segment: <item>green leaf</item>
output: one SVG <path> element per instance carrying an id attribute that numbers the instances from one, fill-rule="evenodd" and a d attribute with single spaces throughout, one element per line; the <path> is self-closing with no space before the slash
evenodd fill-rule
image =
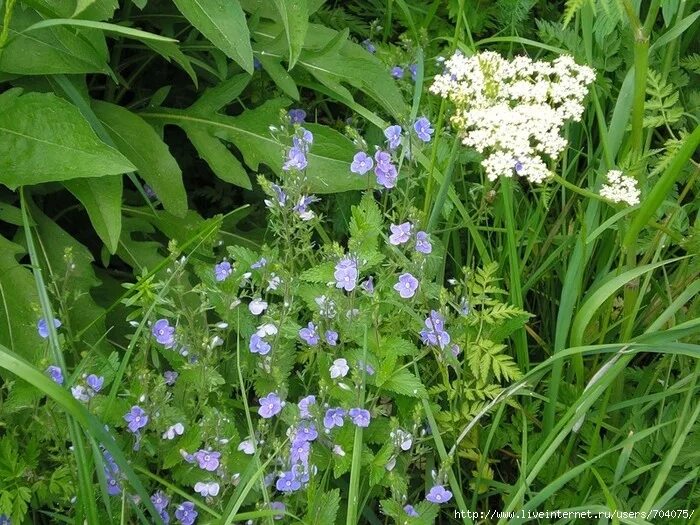
<path id="1" fill-rule="evenodd" d="M 178 216 L 184 216 L 187 210 L 187 197 L 180 168 L 166 145 L 150 125 L 137 115 L 120 106 L 104 102 L 94 102 L 92 106 L 95 113 L 105 127 L 117 148 L 135 165 L 141 177 L 149 184 L 163 204 L 166 210 Z"/>
<path id="2" fill-rule="evenodd" d="M 296 100 L 300 98 L 297 86 L 294 80 L 280 64 L 278 60 L 261 54 L 259 60 L 265 70 L 276 85 L 287 95 Z"/>
<path id="3" fill-rule="evenodd" d="M 26 34 L 46 28 L 69 26 L 84 28 L 95 29 L 108 33 L 144 41 L 175 42 L 177 41 L 171 38 L 158 35 L 137 29 L 132 28 L 115 24 L 88 20 L 56 18 L 56 19 L 43 20 L 32 25 L 24 30 L 24 34 Z"/>
<path id="4" fill-rule="evenodd" d="M 287 36 L 287 40 L 289 48 L 289 70 L 293 68 L 302 50 L 308 27 L 308 12 L 306 0 L 274 0 L 274 4 L 278 11 Z"/>
<path id="5" fill-rule="evenodd" d="M 22 247 L 0 236 L 0 344 L 7 346 L 13 351 L 34 362 L 45 352 L 36 328 L 40 316 L 31 307 L 39 303 L 33 277 L 30 271 L 18 262 L 18 256 L 24 255 L 25 251 Z"/>
<path id="6" fill-rule="evenodd" d="M 404 368 L 397 371 L 387 380 L 378 386 L 383 389 L 389 390 L 396 393 L 408 396 L 421 398 L 427 395 L 425 388 L 419 379 L 412 373 Z"/>
<path id="7" fill-rule="evenodd" d="M 192 80 L 196 89 L 198 86 L 198 81 L 196 73 L 192 67 L 190 59 L 180 49 L 176 43 L 150 40 L 144 40 L 143 43 L 166 59 L 169 63 L 172 59 L 185 71 Z"/>
<path id="8" fill-rule="evenodd" d="M 252 186 L 250 179 L 245 169 L 238 160 L 217 137 L 210 135 L 207 131 L 195 126 L 187 126 L 183 128 L 191 142 L 197 150 L 200 157 L 205 160 L 212 170 L 218 177 L 226 182 L 251 190 Z"/>
<path id="9" fill-rule="evenodd" d="M 100 141 L 75 106 L 53 94 L 33 93 L 22 95 L 20 89 L 14 89 L 0 95 L 0 182 L 13 189 L 21 185 L 36 184 L 43 182 L 119 174 L 135 170 L 134 166 L 119 152 Z"/>
<path id="10" fill-rule="evenodd" d="M 250 35 L 243 10 L 237 0 L 174 0 L 175 4 L 183 15 L 207 38 L 219 49 L 236 62 L 246 71 L 251 74 L 253 73 L 253 55 L 250 40 Z"/>
<path id="11" fill-rule="evenodd" d="M 121 175 L 95 178 L 78 179 L 64 182 L 64 186 L 83 204 L 97 233 L 112 254 L 116 252 L 121 230 L 121 210 L 123 185 Z"/>
<path id="12" fill-rule="evenodd" d="M 156 108 L 139 114 L 150 122 L 162 124 L 174 124 L 186 130 L 190 127 L 196 127 L 237 146 L 243 156 L 246 163 L 252 170 L 257 170 L 260 164 L 265 164 L 278 174 L 282 174 L 282 169 L 285 147 L 276 142 L 269 132 L 270 123 L 278 121 L 280 113 L 287 103 L 284 99 L 269 100 L 261 106 L 235 117 L 218 114 L 202 113 L 193 107 L 185 110 L 170 108 Z M 308 167 L 306 173 L 309 191 L 316 193 L 331 193 L 366 188 L 366 179 L 352 174 L 348 168 L 356 150 L 351 141 L 333 129 L 322 125 L 310 124 L 306 126 L 314 135 L 314 143 L 308 156 Z"/>
<path id="13" fill-rule="evenodd" d="M 0 55 L 0 71 L 24 75 L 102 73 L 108 72 L 106 47 L 103 33 L 91 29 L 83 29 L 79 31 L 65 27 L 48 27 L 25 33 L 30 26 L 41 21 L 41 17 L 32 10 L 18 7 L 14 9 L 9 32 L 9 37 Z"/>

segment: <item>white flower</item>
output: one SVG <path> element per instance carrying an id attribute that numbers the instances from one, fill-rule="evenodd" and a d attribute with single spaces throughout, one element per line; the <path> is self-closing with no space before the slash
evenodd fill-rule
<path id="1" fill-rule="evenodd" d="M 259 326 L 258 325 L 256 333 L 259 337 L 263 338 L 267 336 L 272 336 L 277 334 L 278 330 L 276 326 L 272 323 L 267 323 Z"/>
<path id="2" fill-rule="evenodd" d="M 173 440 L 175 437 L 183 434 L 185 429 L 183 424 L 178 422 L 167 429 L 162 435 L 162 439 Z"/>
<path id="3" fill-rule="evenodd" d="M 342 457 L 346 455 L 345 452 L 341 446 L 336 444 L 337 445 L 334 445 L 332 450 L 334 454 L 335 454 Z"/>
<path id="4" fill-rule="evenodd" d="M 347 360 L 343 358 L 335 359 L 332 365 L 329 370 L 331 379 L 335 379 L 341 377 L 345 377 L 349 371 L 349 367 L 347 363 Z"/>
<path id="5" fill-rule="evenodd" d="M 250 302 L 249 307 L 250 312 L 254 315 L 259 315 L 263 313 L 268 307 L 268 303 L 260 298 L 255 298 Z"/>
<path id="6" fill-rule="evenodd" d="M 502 176 L 511 177 L 516 174 L 538 184 L 550 176 L 545 156 L 554 161 L 568 144 L 560 133 L 566 121 L 579 121 L 584 109 L 582 101 L 596 75 L 590 67 L 577 65 L 570 56 L 561 56 L 553 61 L 532 61 L 528 56 L 518 56 L 509 61 L 494 52 L 486 51 L 469 57 L 458 52 L 445 62 L 445 72 L 436 76 L 430 90 L 455 103 L 455 112 L 450 120 L 460 133 L 464 144 L 475 149 L 484 155 L 482 163 L 488 178 L 492 181 Z"/>
<path id="7" fill-rule="evenodd" d="M 241 442 L 238 447 L 238 450 L 243 452 L 248 455 L 253 455 L 255 452 L 255 448 L 252 439 L 248 439 Z"/>
<path id="8" fill-rule="evenodd" d="M 412 446 L 412 440 L 413 438 L 411 434 L 401 429 L 396 429 L 398 430 L 390 432 L 390 436 L 399 447 L 404 451 L 408 451 Z"/>
<path id="9" fill-rule="evenodd" d="M 279 276 L 277 276 L 273 273 L 272 273 L 270 278 L 268 281 L 268 285 L 266 291 L 276 290 L 279 286 L 281 284 L 281 280 Z"/>
<path id="10" fill-rule="evenodd" d="M 84 386 L 79 385 L 71 387 L 72 394 L 75 399 L 83 402 L 87 402 L 91 399 L 87 392 Z"/>
<path id="11" fill-rule="evenodd" d="M 610 170 L 606 176 L 608 183 L 602 186 L 600 190 L 600 195 L 605 198 L 617 203 L 624 202 L 630 206 L 634 206 L 640 202 L 640 191 L 637 187 L 637 181 L 633 177 L 624 175 L 620 170 Z"/>
<path id="12" fill-rule="evenodd" d="M 197 482 L 194 487 L 195 492 L 199 493 L 199 494 L 204 497 L 213 496 L 211 497 L 217 496 L 220 490 L 220 485 L 216 482 L 206 482 L 208 483 L 201 482 Z"/>

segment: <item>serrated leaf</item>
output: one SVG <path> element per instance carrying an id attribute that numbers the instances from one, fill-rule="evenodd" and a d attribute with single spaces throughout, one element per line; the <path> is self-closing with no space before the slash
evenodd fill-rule
<path id="1" fill-rule="evenodd" d="M 334 489 L 328 492 L 321 493 L 315 497 L 313 501 L 309 506 L 309 510 L 303 522 L 309 525 L 323 525 L 335 523 L 340 504 L 340 500 L 339 489 Z"/>
<path id="2" fill-rule="evenodd" d="M 13 189 L 21 185 L 78 178 L 120 174 L 136 169 L 121 153 L 101 142 L 75 106 L 53 94 L 45 93 L 32 93 L 21 95 L 21 90 L 14 89 L 0 95 L 0 182 Z"/>
<path id="3" fill-rule="evenodd" d="M 265 70 L 276 85 L 281 89 L 283 93 L 295 100 L 299 100 L 300 96 L 299 95 L 298 89 L 294 80 L 284 68 L 280 64 L 277 60 L 267 56 L 261 55 L 259 60 Z"/>
<path id="4" fill-rule="evenodd" d="M 426 396 L 425 388 L 418 378 L 412 373 L 404 368 L 397 371 L 387 380 L 378 386 L 383 389 L 389 390 L 396 393 L 408 396 L 421 398 Z"/>
<path id="5" fill-rule="evenodd" d="M 219 49 L 236 62 L 246 71 L 251 74 L 253 73 L 253 55 L 250 40 L 250 35 L 245 16 L 238 0 L 173 0 L 182 14 L 206 37 Z"/>
<path id="6" fill-rule="evenodd" d="M 117 147 L 136 167 L 140 175 L 152 188 L 162 203 L 166 210 L 178 216 L 184 216 L 187 210 L 187 197 L 180 168 L 166 145 L 152 127 L 136 114 L 120 106 L 104 102 L 95 101 L 92 106 L 95 113 L 102 123 Z"/>

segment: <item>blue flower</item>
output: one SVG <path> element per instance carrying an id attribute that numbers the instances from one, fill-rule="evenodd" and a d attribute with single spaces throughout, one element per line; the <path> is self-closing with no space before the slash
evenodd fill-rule
<path id="1" fill-rule="evenodd" d="M 149 416 L 140 406 L 134 405 L 128 413 L 124 415 L 124 420 L 128 422 L 128 426 L 129 430 L 133 433 L 137 433 L 140 429 L 146 426 L 149 420 Z"/>
<path id="2" fill-rule="evenodd" d="M 300 417 L 306 419 L 311 418 L 312 416 L 309 410 L 311 405 L 316 404 L 316 399 L 314 395 L 310 395 L 301 399 L 298 403 L 300 413 Z"/>
<path id="3" fill-rule="evenodd" d="M 63 385 L 64 380 L 61 369 L 57 366 L 51 365 L 45 371 L 50 377 L 53 381 L 60 385 Z M 0 524 L 1 525 L 1 521 Z"/>
<path id="4" fill-rule="evenodd" d="M 268 343 L 261 337 L 257 334 L 253 334 L 250 339 L 249 348 L 252 353 L 257 353 L 261 355 L 267 355 L 271 349 L 271 345 Z"/>
<path id="5" fill-rule="evenodd" d="M 331 330 L 327 330 L 325 334 L 325 338 L 327 343 L 331 346 L 335 346 L 337 345 L 338 337 L 338 333 L 335 331 Z"/>
<path id="6" fill-rule="evenodd" d="M 308 461 L 311 449 L 309 441 L 303 439 L 299 439 L 294 441 L 291 446 L 290 461 L 291 459 L 292 464 L 300 463 L 305 466 L 308 465 Z"/>
<path id="7" fill-rule="evenodd" d="M 302 421 L 297 428 L 294 437 L 295 441 L 301 440 L 310 442 L 315 440 L 318 436 L 318 433 L 314 424 L 314 423 L 307 421 Z"/>
<path id="8" fill-rule="evenodd" d="M 336 288 L 341 288 L 347 291 L 352 291 L 356 287 L 358 275 L 357 262 L 354 258 L 346 257 L 339 261 L 335 267 L 334 277 L 336 281 Z"/>
<path id="9" fill-rule="evenodd" d="M 295 146 L 289 149 L 287 155 L 287 161 L 283 164 L 282 169 L 288 171 L 295 169 L 300 171 L 306 168 L 308 163 L 305 152 L 300 148 Z"/>
<path id="10" fill-rule="evenodd" d="M 391 74 L 395 79 L 399 79 L 403 78 L 404 74 L 404 70 L 402 67 L 398 66 L 394 66 L 391 70 Z"/>
<path id="11" fill-rule="evenodd" d="M 168 506 L 170 501 L 166 494 L 159 490 L 150 497 L 151 501 L 156 509 L 159 513 L 165 510 Z"/>
<path id="12" fill-rule="evenodd" d="M 269 506 L 271 510 L 277 511 L 279 511 L 274 514 L 274 520 L 278 520 L 282 519 L 286 510 L 286 506 L 283 502 L 275 501 L 274 502 L 270 502 Z"/>
<path id="13" fill-rule="evenodd" d="M 395 186 L 398 175 L 397 169 L 391 162 L 391 158 L 390 154 L 379 149 L 375 154 L 375 159 L 376 163 L 375 172 L 377 183 L 386 188 L 392 188 Z"/>
<path id="14" fill-rule="evenodd" d="M 265 257 L 261 257 L 260 259 L 251 265 L 251 269 L 258 269 L 263 267 L 267 265 L 267 261 Z"/>
<path id="15" fill-rule="evenodd" d="M 45 339 L 49 337 L 49 331 L 48 326 L 46 320 L 43 318 L 38 321 L 37 326 L 37 330 L 40 336 Z M 62 325 L 61 321 L 55 318 L 54 317 L 53 322 L 54 327 L 57 329 Z"/>
<path id="16" fill-rule="evenodd" d="M 423 231 L 416 232 L 416 242 L 415 249 L 419 252 L 425 254 L 430 254 L 432 250 L 432 246 L 430 241 L 429 234 Z"/>
<path id="17" fill-rule="evenodd" d="M 166 385 L 171 386 L 175 383 L 177 379 L 179 374 L 177 372 L 173 371 L 167 371 L 163 373 L 164 377 L 164 380 Z"/>
<path id="18" fill-rule="evenodd" d="M 424 142 L 430 142 L 431 136 L 434 132 L 429 121 L 426 117 L 419 117 L 415 122 L 413 126 L 415 131 L 418 138 Z"/>
<path id="19" fill-rule="evenodd" d="M 217 470 L 220 464 L 221 453 L 216 451 L 200 449 L 194 455 L 194 457 L 198 463 L 200 469 L 207 470 L 205 471 L 213 472 Z"/>
<path id="20" fill-rule="evenodd" d="M 303 109 L 296 108 L 288 110 L 288 115 L 292 124 L 300 124 L 304 123 L 306 118 L 307 114 Z"/>
<path id="21" fill-rule="evenodd" d="M 329 430 L 335 427 L 342 427 L 344 423 L 345 410 L 341 408 L 329 408 L 326 412 L 323 421 L 324 427 Z"/>
<path id="22" fill-rule="evenodd" d="M 319 343 L 319 338 L 315 325 L 311 322 L 309 322 L 306 328 L 299 329 L 299 334 L 300 338 L 306 342 L 310 346 L 315 346 Z"/>
<path id="23" fill-rule="evenodd" d="M 410 273 L 407 272 L 400 275 L 397 282 L 393 288 L 399 293 L 402 298 L 407 299 L 413 297 L 415 294 L 419 284 L 417 279 Z"/>
<path id="24" fill-rule="evenodd" d="M 363 175 L 370 171 L 374 165 L 373 159 L 364 152 L 361 151 L 355 154 L 352 162 L 350 167 L 350 171 L 359 175 Z"/>
<path id="25" fill-rule="evenodd" d="M 369 52 L 373 54 L 376 52 L 376 47 L 369 39 L 365 39 L 362 43 L 362 46 Z"/>
<path id="26" fill-rule="evenodd" d="M 274 393 L 271 393 L 266 396 L 259 399 L 260 408 L 258 409 L 258 413 L 262 418 L 268 419 L 278 414 L 282 409 L 282 404 L 281 400 L 278 395 Z"/>
<path id="27" fill-rule="evenodd" d="M 405 513 L 409 516 L 414 517 L 418 517 L 419 515 L 412 505 L 408 504 L 403 507 Z"/>
<path id="28" fill-rule="evenodd" d="M 353 408 L 349 410 L 348 414 L 352 421 L 356 426 L 365 428 L 369 426 L 371 416 L 369 411 L 365 409 L 359 408 Z"/>
<path id="29" fill-rule="evenodd" d="M 390 233 L 389 240 L 390 244 L 397 246 L 405 243 L 409 241 L 412 229 L 412 224 L 409 222 L 405 222 L 400 224 L 391 224 L 390 227 L 391 235 Z"/>
<path id="30" fill-rule="evenodd" d="M 215 265 L 214 269 L 214 273 L 216 281 L 220 282 L 225 280 L 233 273 L 233 269 L 229 261 L 224 261 Z"/>
<path id="31" fill-rule="evenodd" d="M 402 134 L 402 130 L 401 126 L 397 125 L 393 125 L 388 127 L 384 130 L 384 135 L 387 140 L 389 149 L 391 150 L 395 149 L 400 145 Z"/>
<path id="32" fill-rule="evenodd" d="M 97 376 L 94 374 L 89 374 L 86 380 L 87 385 L 96 393 L 101 390 L 104 383 L 104 376 Z"/>
<path id="33" fill-rule="evenodd" d="M 282 473 L 276 483 L 276 487 L 278 491 L 285 492 L 293 492 L 301 488 L 301 482 L 292 471 Z"/>
<path id="34" fill-rule="evenodd" d="M 167 348 L 171 348 L 175 344 L 175 340 L 174 336 L 175 328 L 169 324 L 168 319 L 160 319 L 155 322 L 152 328 L 152 333 L 158 343 L 163 345 Z"/>
<path id="35" fill-rule="evenodd" d="M 417 75 L 417 64 L 413 64 L 409 65 L 409 70 L 411 74 L 412 78 L 412 79 L 415 83 Z"/>
<path id="36" fill-rule="evenodd" d="M 427 500 L 433 503 L 440 504 L 444 503 L 448 501 L 452 498 L 452 493 L 441 485 L 437 485 L 432 487 L 426 496 Z"/>
<path id="37" fill-rule="evenodd" d="M 175 512 L 175 516 L 179 521 L 183 525 L 193 525 L 198 515 L 197 511 L 196 511 L 192 502 L 186 501 L 178 506 Z"/>
<path id="38" fill-rule="evenodd" d="M 430 346 L 439 346 L 442 350 L 450 343 L 450 335 L 444 328 L 444 319 L 440 313 L 434 310 L 432 310 L 429 316 L 424 323 L 426 328 L 421 331 L 420 334 L 423 344 Z"/>

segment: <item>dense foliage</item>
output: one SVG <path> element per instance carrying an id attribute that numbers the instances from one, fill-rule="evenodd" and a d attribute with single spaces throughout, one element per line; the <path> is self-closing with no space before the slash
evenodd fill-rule
<path id="1" fill-rule="evenodd" d="M 37 523 L 378 523 L 583 523 L 580 515 L 533 516 L 532 512 L 591 512 L 604 523 L 687 523 L 700 513 L 700 225 L 698 1 L 694 0 L 443 1 L 397 0 L 0 0 L 0 525 Z"/>

